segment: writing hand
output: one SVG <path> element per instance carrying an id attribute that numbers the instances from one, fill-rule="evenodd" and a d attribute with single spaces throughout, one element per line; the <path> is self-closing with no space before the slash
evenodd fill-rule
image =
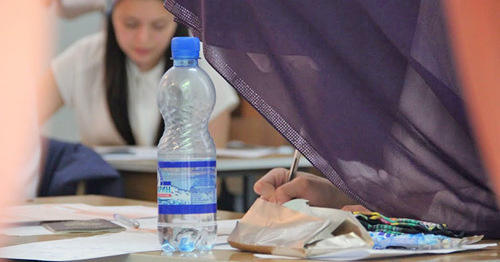
<path id="1" fill-rule="evenodd" d="M 297 176 L 292 180 L 288 182 L 288 170 L 283 168 L 276 168 L 269 172 L 255 183 L 254 190 L 263 199 L 275 203 L 282 204 L 294 198 L 301 198 L 309 200 L 309 204 L 312 206 L 329 207 L 335 207 L 335 201 L 338 197 L 338 191 L 334 185 L 327 179 L 319 176 L 304 172 L 297 172 Z"/>

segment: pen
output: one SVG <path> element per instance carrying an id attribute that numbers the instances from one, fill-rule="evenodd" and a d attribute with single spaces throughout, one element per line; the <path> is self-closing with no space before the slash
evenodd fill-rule
<path id="1" fill-rule="evenodd" d="M 296 175 L 300 159 L 301 155 L 301 153 L 296 149 L 294 153 L 293 161 L 292 162 L 289 172 L 288 181 L 291 181 Z"/>
<path id="2" fill-rule="evenodd" d="M 113 216 L 115 220 L 128 226 L 136 228 L 139 228 L 140 225 L 138 221 L 134 219 L 118 214 L 115 213 Z"/>

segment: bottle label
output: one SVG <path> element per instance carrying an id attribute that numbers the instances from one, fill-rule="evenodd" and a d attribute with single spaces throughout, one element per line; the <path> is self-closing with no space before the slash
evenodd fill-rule
<path id="1" fill-rule="evenodd" d="M 157 190 L 159 215 L 180 214 L 192 214 L 215 213 L 217 208 L 216 203 L 217 199 L 216 194 L 216 160 L 211 160 L 207 161 L 158 161 L 158 192 Z"/>

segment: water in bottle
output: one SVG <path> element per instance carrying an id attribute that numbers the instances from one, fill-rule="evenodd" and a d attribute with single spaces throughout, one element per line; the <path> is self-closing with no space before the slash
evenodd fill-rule
<path id="1" fill-rule="evenodd" d="M 174 37 L 171 46 L 174 65 L 165 73 L 160 82 L 158 93 L 158 104 L 165 123 L 165 130 L 158 146 L 158 182 L 157 186 L 158 206 L 158 230 L 161 247 L 166 252 L 180 251 L 189 252 L 196 250 L 205 251 L 211 250 L 215 244 L 217 236 L 216 213 L 216 152 L 214 143 L 208 131 L 208 122 L 215 103 L 215 90 L 212 82 L 207 73 L 198 67 L 199 49 L 199 39 L 194 37 Z"/>

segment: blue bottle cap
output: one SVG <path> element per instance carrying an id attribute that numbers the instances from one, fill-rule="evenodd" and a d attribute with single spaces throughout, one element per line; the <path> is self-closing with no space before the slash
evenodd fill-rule
<path id="1" fill-rule="evenodd" d="M 200 42 L 198 38 L 196 37 L 174 37 L 171 42 L 171 46 L 172 54 L 173 59 L 199 59 Z"/>

